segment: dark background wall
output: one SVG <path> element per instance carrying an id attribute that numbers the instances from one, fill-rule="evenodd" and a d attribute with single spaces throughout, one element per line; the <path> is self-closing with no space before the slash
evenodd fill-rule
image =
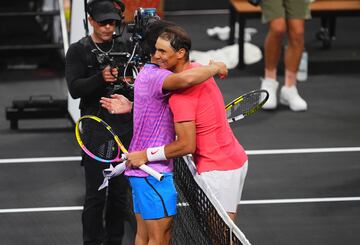
<path id="1" fill-rule="evenodd" d="M 211 0 L 213 1 L 207 0 L 164 0 L 164 10 L 167 11 L 191 10 L 215 9 L 227 9 L 228 7 L 229 1 L 227 0 Z"/>

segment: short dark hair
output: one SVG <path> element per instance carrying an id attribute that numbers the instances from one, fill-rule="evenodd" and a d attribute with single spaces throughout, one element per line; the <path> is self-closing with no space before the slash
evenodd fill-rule
<path id="1" fill-rule="evenodd" d="M 144 38 L 142 44 L 141 44 L 143 52 L 147 54 L 155 54 L 156 50 L 155 46 L 157 39 L 162 32 L 163 32 L 165 28 L 176 25 L 175 23 L 163 20 L 158 20 L 150 25 L 149 27 L 145 32 Z"/>
<path id="2" fill-rule="evenodd" d="M 182 27 L 176 25 L 174 26 L 167 26 L 159 36 L 161 38 L 170 42 L 172 48 L 178 51 L 182 48 L 186 50 L 186 60 L 189 60 L 189 53 L 191 49 L 191 39 L 188 34 Z"/>

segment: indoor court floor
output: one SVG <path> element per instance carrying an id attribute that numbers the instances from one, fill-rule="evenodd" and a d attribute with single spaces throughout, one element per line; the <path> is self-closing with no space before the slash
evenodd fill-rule
<path id="1" fill-rule="evenodd" d="M 274 111 L 263 111 L 231 125 L 236 136 L 249 155 L 249 168 L 236 223 L 252 244 L 259 245 L 355 245 L 360 244 L 360 111 L 357 101 L 360 89 L 360 70 L 342 66 L 338 53 L 348 52 L 349 47 L 354 55 L 343 62 L 360 68 L 360 34 L 354 34 L 352 39 L 346 39 L 344 35 L 350 36 L 349 22 L 354 31 L 360 29 L 358 18 L 339 19 L 337 41 L 331 50 L 319 50 L 313 35 L 319 26 L 318 21 L 314 20 L 308 24 L 306 43 L 309 48 L 310 64 L 308 81 L 297 84 L 301 95 L 307 100 L 309 108 L 306 112 L 295 113 L 283 106 Z M 68 245 L 81 244 L 81 214 L 84 191 L 84 181 L 83 170 L 79 163 L 80 150 L 76 142 L 72 125 L 68 119 L 50 120 L 43 119 L 20 121 L 18 130 L 10 130 L 9 123 L 5 118 L 4 108 L 11 105 L 13 100 L 26 99 L 32 95 L 49 94 L 56 98 L 65 98 L 67 92 L 61 73 L 44 70 L 30 71 L 6 71 L 0 73 L 0 103 L 1 107 L 0 124 L 0 245 Z M 228 15 L 172 15 L 167 17 L 186 28 L 194 41 L 194 49 L 204 50 L 218 48 L 226 43 L 206 37 L 206 28 L 227 25 Z M 225 103 L 245 92 L 259 88 L 263 61 L 241 70 L 231 70 L 228 78 L 217 81 L 224 97 Z M 253 41 L 260 46 L 267 29 L 256 20 L 248 23 L 259 30 Z M 131 244 L 132 231 L 128 227 L 124 245 Z M 325 55 L 329 63 L 324 62 Z"/>

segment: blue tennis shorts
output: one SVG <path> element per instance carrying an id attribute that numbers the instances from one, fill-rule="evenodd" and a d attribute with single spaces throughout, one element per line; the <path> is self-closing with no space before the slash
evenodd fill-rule
<path id="1" fill-rule="evenodd" d="M 173 173 L 164 173 L 164 177 L 162 181 L 158 181 L 158 180 L 151 176 L 145 177 L 141 177 L 129 176 L 129 180 L 132 188 L 133 206 L 135 214 L 140 214 L 144 220 L 153 219 L 158 219 L 166 217 L 176 215 L 177 193 L 174 185 L 173 178 Z"/>

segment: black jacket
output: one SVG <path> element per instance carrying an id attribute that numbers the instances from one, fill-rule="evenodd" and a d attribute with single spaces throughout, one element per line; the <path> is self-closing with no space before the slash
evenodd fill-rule
<path id="1" fill-rule="evenodd" d="M 101 70 L 101 66 L 92 50 L 95 50 L 96 48 L 92 41 L 90 36 L 83 38 L 77 42 L 70 45 L 66 55 L 66 61 L 65 74 L 69 92 L 74 99 L 80 98 L 80 106 L 81 115 L 97 115 L 109 124 L 120 134 L 128 134 L 130 129 L 132 132 L 132 114 L 114 115 L 109 114 L 105 109 L 101 108 L 99 101 L 102 96 L 109 96 L 110 85 L 104 82 Z M 112 52 L 122 52 L 126 51 L 125 43 L 115 42 Z M 109 50 L 113 43 L 105 43 L 103 44 L 98 44 L 102 50 Z M 128 90 L 124 88 L 115 92 L 121 94 L 127 97 L 131 97 Z"/>

